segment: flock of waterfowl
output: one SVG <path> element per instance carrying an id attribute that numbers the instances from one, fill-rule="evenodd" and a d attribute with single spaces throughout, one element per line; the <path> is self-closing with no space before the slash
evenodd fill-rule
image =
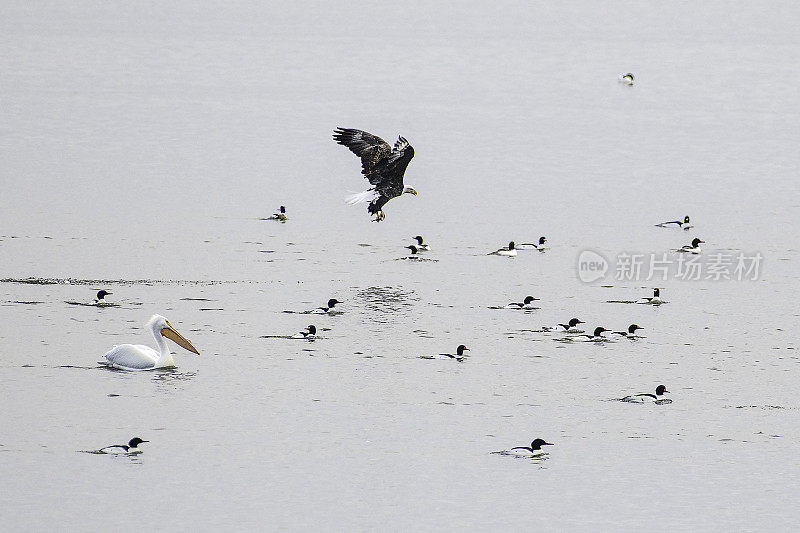
<path id="1" fill-rule="evenodd" d="M 362 173 L 373 187 L 346 199 L 350 204 L 369 202 L 368 211 L 377 223 L 385 219 L 384 206 L 388 201 L 405 193 L 417 195 L 416 189 L 403 185 L 404 173 L 415 152 L 405 137 L 399 137 L 393 147 L 377 136 L 361 130 L 338 127 L 334 133 L 334 140 L 348 148 L 361 159 Z M 188 351 L 200 355 L 194 345 L 176 330 L 164 316 L 153 315 L 146 325 L 155 339 L 157 349 L 144 345 L 124 344 L 115 346 L 105 354 L 105 364 L 112 368 L 129 371 L 139 371 L 173 367 L 175 363 L 165 339 L 171 340 Z M 595 342 L 609 341 L 603 334 L 617 335 L 621 338 L 636 339 L 641 326 L 632 324 L 622 331 L 613 331 L 599 325 L 588 334 L 576 326 L 585 322 L 576 317 L 564 323 L 542 327 L 541 332 L 560 332 L 564 334 L 563 341 L 584 340 Z M 542 236 L 536 243 L 524 243 L 518 246 L 514 241 L 488 254 L 515 258 L 519 249 L 545 250 L 546 237 Z M 626 396 L 618 400 L 633 403 L 657 402 L 664 403 L 663 395 L 669 392 L 664 385 L 658 385 L 654 394 L 648 393 Z M 517 455 L 521 453 L 538 457 L 542 456 L 541 446 L 553 445 L 538 437 L 529 446 L 521 446 L 496 453 Z M 100 449 L 95 453 L 138 453 L 138 445 L 146 441 L 136 437 L 126 445 L 114 445 Z M 420 260 L 420 253 L 432 250 L 420 234 L 412 238 L 416 243 L 407 246 L 411 255 L 402 259 Z M 469 349 L 463 344 L 457 347 L 455 352 L 420 357 L 426 359 L 448 359 L 463 362 Z M 525 310 L 537 309 L 534 304 L 538 299 L 529 295 L 524 300 L 493 308 Z M 332 298 L 325 305 L 305 312 L 315 314 L 336 314 L 334 307 L 342 301 Z M 303 330 L 286 338 L 314 340 L 318 329 L 311 323 Z M 659 223 L 658 227 L 676 227 L 685 230 L 691 229 L 690 218 Z M 631 303 L 658 305 L 665 303 L 661 297 L 659 288 L 655 288 L 653 297 L 646 297 Z M 702 240 L 695 238 L 690 244 L 672 251 L 699 254 Z M 284 224 L 288 219 L 286 206 L 282 206 L 271 216 L 261 220 L 274 220 Z M 101 289 L 94 300 L 93 305 L 108 305 L 104 297 L 112 293 Z M 633 85 L 634 74 L 628 73 L 620 76 L 619 80 L 626 85 Z"/>

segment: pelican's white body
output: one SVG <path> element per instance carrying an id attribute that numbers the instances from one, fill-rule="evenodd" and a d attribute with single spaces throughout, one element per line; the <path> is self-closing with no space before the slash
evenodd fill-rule
<path id="1" fill-rule="evenodd" d="M 164 338 L 161 333 L 161 329 L 168 327 L 166 319 L 159 315 L 153 315 L 147 324 L 157 344 L 159 352 L 149 346 L 128 344 L 116 345 L 104 355 L 109 365 L 115 368 L 127 370 L 149 370 L 157 368 L 166 368 L 175 366 L 173 358 Z"/>

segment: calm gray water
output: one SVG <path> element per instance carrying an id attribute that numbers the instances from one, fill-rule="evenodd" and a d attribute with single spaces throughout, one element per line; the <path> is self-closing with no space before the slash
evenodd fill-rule
<path id="1" fill-rule="evenodd" d="M 797 399 L 798 143 L 797 55 L 800 8 L 792 2 L 671 4 L 659 2 L 473 3 L 434 7 L 425 2 L 382 5 L 301 2 L 269 7 L 254 1 L 199 7 L 192 2 L 13 2 L 5 3 L 0 18 L 0 173 L 3 193 L 0 215 L 0 473 L 2 530 L 426 530 L 493 529 L 606 530 L 650 526 L 668 530 L 794 530 L 799 517 L 794 495 L 799 488 L 800 405 Z M 688 243 L 695 235 L 705 240 L 704 253 L 763 255 L 756 281 L 617 280 L 613 273 L 591 285 L 578 280 L 577 258 L 587 248 L 612 259 L 621 253 L 660 254 Z M 421 194 L 392 200 L 380 225 L 341 198 L 366 186 L 357 158 L 329 138 L 335 126 L 363 128 L 392 141 L 402 133 L 417 151 L 405 177 Z M 162 313 L 199 348 L 200 357 L 175 347 L 176 370 L 139 373 L 110 371 L 95 364 L 114 343 L 153 343 L 143 326 L 152 313 Z M 645 327 L 643 339 L 603 343 L 558 341 L 562 336 L 530 331 L 574 317 L 618 331 L 633 322 Z M 671 405 L 633 405 L 609 400 L 662 384 L 671 389 Z M 542 235 L 550 239 L 548 252 L 524 251 L 515 259 L 484 255 L 509 241 L 530 242 Z M 545 461 L 491 454 L 528 443 L 536 436 L 554 443 Z M 137 436 L 150 440 L 138 456 L 114 456 L 80 453 Z M 398 261 L 413 235 L 423 234 L 433 249 L 427 262 Z M 531 294 L 541 298 L 540 309 L 527 312 L 488 309 Z M 291 334 L 311 323 L 325 329 L 314 343 L 261 336 Z M 332 296 L 344 301 L 338 316 L 289 314 L 322 305 Z M 419 359 L 454 349 L 461 342 L 472 348 L 467 362 Z M 651 286 L 662 286 L 666 306 L 618 304 L 651 294 Z M 101 288 L 112 291 L 113 307 L 78 306 Z M 688 214 L 696 227 L 689 232 L 652 226 Z M 288 206 L 288 223 L 260 221 L 283 203 Z M 618 84 L 617 75 L 631 70 L 637 77 L 633 88 Z"/>

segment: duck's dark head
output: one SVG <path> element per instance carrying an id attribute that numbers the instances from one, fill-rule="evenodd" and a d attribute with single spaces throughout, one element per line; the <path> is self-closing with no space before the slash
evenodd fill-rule
<path id="1" fill-rule="evenodd" d="M 106 295 L 108 295 L 112 294 L 112 293 L 105 290 L 100 290 L 97 294 L 97 299 L 99 300 L 103 300 Z"/>
<path id="2" fill-rule="evenodd" d="M 338 299 L 330 299 L 327 304 L 328 307 L 331 308 L 335 307 L 335 305 L 343 302 L 336 300 Z"/>
<path id="3" fill-rule="evenodd" d="M 509 250 L 514 250 L 515 248 L 515 243 L 514 241 L 510 241 L 508 247 Z"/>
<path id="4" fill-rule="evenodd" d="M 660 297 L 660 290 L 659 288 L 655 288 L 653 289 L 654 297 Z"/>
<path id="5" fill-rule="evenodd" d="M 128 444 L 130 448 L 136 448 L 139 444 L 147 442 L 149 442 L 138 437 L 134 437 L 136 438 L 131 439 Z"/>
<path id="6" fill-rule="evenodd" d="M 643 328 L 635 324 L 631 324 L 628 329 L 628 332 L 632 334 L 634 334 L 637 330 L 645 328 Z"/>
<path id="7" fill-rule="evenodd" d="M 585 322 L 577 318 L 572 318 L 568 323 L 570 327 L 574 327 L 578 324 L 580 323 L 584 323 Z"/>
<path id="8" fill-rule="evenodd" d="M 527 305 L 538 299 L 532 296 L 527 296 L 524 300 L 524 304 Z"/>
<path id="9" fill-rule="evenodd" d="M 286 213 L 286 209 L 285 206 L 281 205 L 279 209 L 279 210 L 281 214 L 285 214 Z"/>
<path id="10" fill-rule="evenodd" d="M 539 239 L 539 246 L 544 245 L 547 240 L 546 237 L 542 236 Z"/>
<path id="11" fill-rule="evenodd" d="M 663 393 L 668 393 L 671 391 L 668 391 L 664 385 L 659 385 L 656 389 L 656 395 L 659 396 L 665 394 Z"/>
<path id="12" fill-rule="evenodd" d="M 423 243 L 423 237 L 419 235 L 418 235 L 413 238 L 417 241 L 418 245 L 422 245 Z"/>
<path id="13" fill-rule="evenodd" d="M 684 217 L 684 224 L 688 224 L 690 222 L 690 218 L 688 215 Z"/>
<path id="14" fill-rule="evenodd" d="M 464 351 L 469 351 L 469 348 L 462 344 L 457 347 L 457 352 L 456 352 L 458 356 L 463 356 Z"/>
<path id="15" fill-rule="evenodd" d="M 597 327 L 594 331 L 593 337 L 594 336 L 600 336 L 603 332 L 608 331 L 610 331 L 603 327 Z"/>
<path id="16" fill-rule="evenodd" d="M 551 443 L 547 443 L 544 439 L 538 438 L 531 442 L 531 449 L 534 450 L 540 450 L 542 445 L 543 446 L 548 445 L 554 445 Z"/>
<path id="17" fill-rule="evenodd" d="M 706 242 L 698 238 L 694 238 L 691 243 L 693 248 L 698 248 L 700 243 L 704 243 Z"/>
<path id="18" fill-rule="evenodd" d="M 308 332 L 312 335 L 316 333 L 316 327 L 313 325 L 309 325 L 307 328 Z"/>
<path id="19" fill-rule="evenodd" d="M 410 249 L 412 255 L 414 255 L 418 253 L 418 249 L 417 247 L 413 245 L 408 245 L 410 246 L 406 246 L 406 248 Z"/>

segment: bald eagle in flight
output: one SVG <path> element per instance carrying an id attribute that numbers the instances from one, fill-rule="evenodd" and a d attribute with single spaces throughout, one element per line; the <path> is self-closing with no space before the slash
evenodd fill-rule
<path id="1" fill-rule="evenodd" d="M 393 148 L 384 140 L 367 132 L 358 129 L 338 128 L 334 131 L 333 137 L 336 142 L 345 146 L 361 159 L 362 165 L 362 173 L 374 187 L 346 198 L 347 203 L 354 204 L 365 202 L 369 202 L 368 213 L 376 215 L 375 221 L 379 222 L 385 218 L 383 207 L 388 201 L 405 193 L 417 195 L 417 191 L 410 187 L 404 187 L 403 180 L 405 171 L 414 154 L 414 149 L 405 138 L 399 136 Z"/>

